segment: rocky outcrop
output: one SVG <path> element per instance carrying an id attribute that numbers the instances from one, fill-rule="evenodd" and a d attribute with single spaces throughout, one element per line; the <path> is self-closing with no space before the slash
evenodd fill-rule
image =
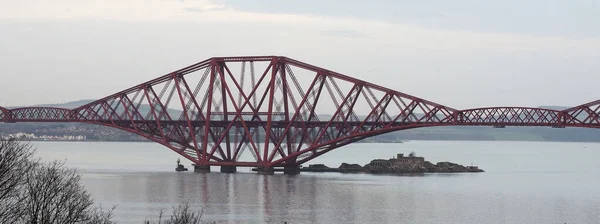
<path id="1" fill-rule="evenodd" d="M 339 169 L 362 169 L 363 167 L 358 164 L 354 164 L 342 163 L 339 167 Z"/>
<path id="2" fill-rule="evenodd" d="M 448 173 L 471 172 L 485 172 L 476 166 L 464 166 L 459 164 L 448 162 L 439 162 L 436 164 L 427 161 L 422 157 L 416 157 L 412 152 L 408 157 L 404 157 L 403 154 L 398 154 L 396 158 L 386 160 L 384 159 L 375 159 L 363 167 L 358 164 L 353 164 L 343 163 L 337 168 L 330 168 L 322 164 L 313 164 L 308 167 L 302 168 L 302 171 L 313 172 L 331 172 L 354 173 L 377 173 L 400 174 L 411 174 L 434 173 Z"/>
<path id="3" fill-rule="evenodd" d="M 364 166 L 363 171 L 367 173 L 447 173 L 470 172 L 484 172 L 477 167 L 467 166 L 463 166 L 459 164 L 448 162 L 441 162 L 434 164 L 428 161 L 423 162 L 425 163 L 417 164 L 405 164 L 401 165 L 389 163 L 385 164 L 375 164 L 371 163 Z"/>
<path id="4" fill-rule="evenodd" d="M 341 172 L 348 173 L 352 173 L 363 172 L 363 167 L 358 164 L 353 164 L 343 163 L 339 166 L 338 171 Z"/>
<path id="5" fill-rule="evenodd" d="M 301 168 L 302 171 L 315 172 L 327 172 L 332 169 L 323 164 L 311 164 L 313 165 L 309 165 L 309 167 L 307 167 Z"/>
<path id="6" fill-rule="evenodd" d="M 435 166 L 433 173 L 434 172 L 446 173 L 463 172 L 485 172 L 482 170 L 475 166 L 464 166 L 459 164 L 448 162 L 438 162 Z"/>
<path id="7" fill-rule="evenodd" d="M 371 173 L 421 173 L 429 171 L 422 165 L 410 164 L 412 165 L 394 165 L 390 164 L 385 166 L 368 164 L 364 166 L 364 172 Z"/>

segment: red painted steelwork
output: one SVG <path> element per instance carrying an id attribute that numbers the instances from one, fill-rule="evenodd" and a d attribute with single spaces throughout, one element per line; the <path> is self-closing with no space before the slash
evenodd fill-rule
<path id="1" fill-rule="evenodd" d="M 571 108 L 564 111 L 565 117 L 564 122 L 565 126 L 586 127 L 596 127 L 600 128 L 600 100 L 599 100 Z"/>
<path id="2" fill-rule="evenodd" d="M 73 114 L 73 110 L 59 108 L 41 107 L 27 107 L 23 108 L 9 109 L 10 119 L 13 122 L 69 122 L 74 120 Z"/>
<path id="3" fill-rule="evenodd" d="M 477 108 L 461 111 L 413 96 L 285 57 L 267 56 L 250 57 L 219 57 L 206 60 L 103 98 L 71 110 L 66 109 L 37 107 L 10 109 L 0 108 L 0 119 L 4 122 L 80 122 L 109 126 L 137 134 L 167 147 L 198 165 L 249 166 L 255 167 L 296 166 L 342 146 L 370 137 L 395 131 L 415 128 L 437 126 L 496 126 L 600 127 L 600 100 L 562 111 L 534 108 L 512 107 Z"/>
<path id="4" fill-rule="evenodd" d="M 563 112 L 555 110 L 537 108 L 517 107 L 494 107 L 490 108 L 481 108 L 464 110 L 460 111 L 455 122 L 461 125 L 483 125 L 506 126 L 563 126 L 564 117 Z"/>
<path id="5" fill-rule="evenodd" d="M 0 107 L 0 121 L 4 121 L 7 116 L 9 112 L 8 109 L 4 108 L 5 107 Z"/>

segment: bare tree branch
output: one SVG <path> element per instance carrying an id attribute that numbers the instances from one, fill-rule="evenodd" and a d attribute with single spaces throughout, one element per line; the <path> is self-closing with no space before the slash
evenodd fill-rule
<path id="1" fill-rule="evenodd" d="M 22 192 L 22 187 L 24 183 L 24 177 L 30 169 L 30 164 L 32 160 L 33 151 L 30 144 L 22 143 L 15 139 L 0 139 L 0 223 L 9 223 L 13 220 L 17 219 L 22 215 L 19 209 L 20 200 Z"/>
<path id="2" fill-rule="evenodd" d="M 13 139 L 0 139 L 0 223 L 61 224 L 112 224 L 112 213 L 115 208 L 105 211 L 99 208 L 93 207 L 93 201 L 90 195 L 83 187 L 81 183 L 81 176 L 73 169 L 67 169 L 64 162 L 56 161 L 43 163 L 33 159 L 31 146 Z"/>
<path id="3" fill-rule="evenodd" d="M 159 214 L 159 217 L 157 221 L 150 221 L 148 220 L 144 221 L 144 224 L 200 224 L 203 214 L 202 210 L 198 211 L 192 211 L 188 202 L 173 208 L 171 216 L 168 220 L 163 220 L 163 211 L 161 210 Z"/>

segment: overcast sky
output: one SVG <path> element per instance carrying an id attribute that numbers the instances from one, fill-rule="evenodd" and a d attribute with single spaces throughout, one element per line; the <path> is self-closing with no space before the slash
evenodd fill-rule
<path id="1" fill-rule="evenodd" d="M 102 97 L 213 56 L 258 55 L 283 55 L 459 109 L 475 107 L 504 106 L 575 105 L 599 99 L 600 67 L 600 0 L 530 0 L 476 1 L 456 0 L 402 1 L 398 0 L 368 1 L 295 0 L 291 1 L 261 0 L 257 1 L 235 0 L 222 1 L 180 0 L 51 0 L 0 0 L 0 66 L 1 70 L 0 105 L 7 106 L 55 103 Z"/>

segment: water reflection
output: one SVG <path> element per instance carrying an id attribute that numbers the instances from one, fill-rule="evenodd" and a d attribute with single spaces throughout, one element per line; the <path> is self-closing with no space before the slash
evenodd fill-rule
<path id="1" fill-rule="evenodd" d="M 460 182 L 475 178 L 466 176 L 456 176 L 452 178 L 440 178 L 435 175 L 418 177 L 350 175 L 306 175 L 292 176 L 282 175 L 266 176 L 253 174 L 187 173 L 126 173 L 108 174 L 86 173 L 84 177 L 84 183 L 99 203 L 104 205 L 119 204 L 116 214 L 120 223 L 138 223 L 145 218 L 155 217 L 161 209 L 169 209 L 173 206 L 187 201 L 196 209 L 203 209 L 205 221 L 216 221 L 220 223 L 316 223 L 520 223 L 538 223 L 575 220 L 584 223 L 599 219 L 597 212 L 599 207 L 598 200 L 574 200 L 562 196 L 552 197 L 511 194 L 510 192 L 483 194 L 473 191 L 471 186 L 463 185 L 464 189 L 457 191 L 447 187 Z"/>
<path id="2" fill-rule="evenodd" d="M 162 170 L 161 163 L 167 155 L 162 155 L 162 147 L 148 153 L 149 144 L 140 145 L 138 152 L 131 148 L 137 144 L 122 144 L 122 148 L 92 143 L 89 156 L 79 145 L 62 144 L 55 147 L 38 147 L 44 158 L 78 154 L 77 158 L 68 160 L 75 168 L 79 163 L 84 170 L 84 183 L 97 202 L 103 205 L 119 204 L 115 215 L 119 223 L 140 223 L 145 217 L 155 217 L 159 211 L 187 201 L 197 209 L 204 209 L 205 220 L 220 223 L 330 223 L 596 223 L 600 218 L 600 174 L 596 167 L 596 159 L 600 154 L 600 143 L 584 149 L 576 144 L 556 143 L 509 143 L 412 142 L 401 146 L 387 145 L 377 145 L 378 151 L 364 151 L 372 146 L 359 143 L 356 149 L 350 147 L 340 154 L 333 153 L 326 158 L 341 158 L 350 162 L 352 158 L 381 157 L 397 152 L 397 147 L 413 147 L 435 161 L 445 159 L 467 164 L 472 161 L 478 161 L 488 172 L 473 174 L 449 174 L 410 176 L 343 174 L 303 174 L 296 176 L 277 175 L 265 176 L 248 173 L 226 174 L 216 173 L 202 174 L 190 172 L 182 173 L 172 172 L 172 163 L 165 164 L 167 172 L 145 172 L 149 170 Z M 135 151 L 134 155 L 148 155 L 143 161 L 152 167 L 132 166 L 129 161 L 98 161 L 97 152 L 106 153 L 102 158 L 119 157 L 125 149 Z M 566 148 L 570 154 L 578 154 L 577 162 L 564 162 Z M 108 165 L 99 168 L 94 162 Z M 535 156 L 523 156 L 523 151 Z M 382 151 L 382 156 L 371 155 Z"/>

